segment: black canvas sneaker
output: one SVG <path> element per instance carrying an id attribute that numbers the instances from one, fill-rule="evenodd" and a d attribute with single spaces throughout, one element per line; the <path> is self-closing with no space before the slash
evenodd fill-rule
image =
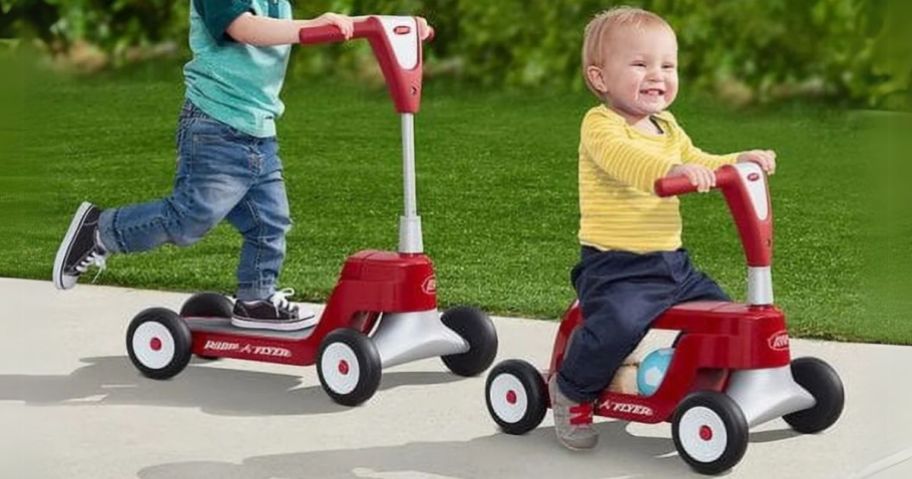
<path id="1" fill-rule="evenodd" d="M 288 301 L 287 297 L 294 294 L 293 289 L 284 289 L 274 293 L 269 299 L 249 302 L 239 300 L 235 302 L 231 324 L 237 327 L 253 329 L 267 329 L 283 331 L 291 331 L 309 328 L 315 326 L 318 320 L 314 312 L 299 305 Z"/>
<path id="2" fill-rule="evenodd" d="M 77 210 L 70 224 L 69 228 L 58 249 L 53 268 L 53 281 L 57 289 L 65 290 L 73 288 L 76 284 L 79 277 L 87 271 L 89 267 L 95 266 L 99 268 L 99 272 L 106 268 L 106 259 L 110 254 L 100 243 L 98 229 L 98 220 L 101 210 L 90 203 L 84 201 Z"/>

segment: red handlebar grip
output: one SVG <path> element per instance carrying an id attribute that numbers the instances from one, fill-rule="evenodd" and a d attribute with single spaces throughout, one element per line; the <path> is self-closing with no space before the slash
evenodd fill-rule
<path id="1" fill-rule="evenodd" d="M 685 176 L 676 176 L 678 177 L 665 178 L 661 178 L 655 181 L 654 188 L 657 195 L 663 197 L 673 196 L 693 192 L 697 190 L 697 187 L 691 183 L 690 179 Z"/>
<path id="2" fill-rule="evenodd" d="M 299 39 L 301 44 L 314 44 L 340 42 L 346 40 L 339 28 L 333 25 L 323 25 L 325 26 L 301 28 L 299 31 Z"/>
<path id="3" fill-rule="evenodd" d="M 299 29 L 299 39 L 301 44 L 313 44 L 342 42 L 346 40 L 340 29 L 334 25 L 325 25 L 317 27 L 307 27 Z M 351 39 L 366 37 L 371 30 L 371 28 L 367 20 L 353 23 L 354 28 Z"/>
<path id="4" fill-rule="evenodd" d="M 661 178 L 655 181 L 654 188 L 657 196 L 664 197 L 691 193 L 697 191 L 697 187 L 691 183 L 689 179 L 685 176 L 670 177 Z M 714 172 L 717 185 L 713 188 L 722 188 L 731 183 L 737 181 L 738 174 L 737 170 L 733 167 L 727 165 L 721 167 Z"/>

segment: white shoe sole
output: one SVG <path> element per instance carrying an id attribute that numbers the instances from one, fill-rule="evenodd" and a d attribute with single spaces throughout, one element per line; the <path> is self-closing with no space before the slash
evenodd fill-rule
<path id="1" fill-rule="evenodd" d="M 306 329 L 316 326 L 319 320 L 316 316 L 293 322 L 285 321 L 277 321 L 259 320 L 234 317 L 231 318 L 231 324 L 236 327 L 248 329 L 258 329 L 282 331 L 294 331 Z"/>
<path id="2" fill-rule="evenodd" d="M 56 288 L 60 290 L 65 290 L 73 288 L 76 283 L 77 278 L 63 274 L 64 262 L 73 244 L 73 240 L 76 233 L 84 222 L 86 214 L 92 206 L 92 204 L 84 201 L 77 210 L 70 224 L 69 228 L 60 245 L 57 252 L 54 264 L 53 273 L 53 281 Z M 64 281 L 68 278 L 72 279 L 72 281 Z"/>

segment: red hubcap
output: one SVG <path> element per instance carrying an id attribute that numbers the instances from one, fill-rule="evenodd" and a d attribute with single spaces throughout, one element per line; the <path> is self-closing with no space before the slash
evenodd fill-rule
<path id="1" fill-rule="evenodd" d="M 153 337 L 150 341 L 150 348 L 154 351 L 159 351 L 162 347 L 162 342 L 159 338 L 155 337 Z"/>
<path id="2" fill-rule="evenodd" d="M 343 375 L 347 375 L 349 371 L 349 365 L 346 360 L 341 360 L 338 365 L 338 371 Z"/>
<path id="3" fill-rule="evenodd" d="M 699 434 L 700 438 L 705 441 L 708 441 L 712 439 L 713 435 L 712 429 L 708 426 L 704 425 L 700 427 Z"/>
<path id="4" fill-rule="evenodd" d="M 509 404 L 513 405 L 516 404 L 517 400 L 517 396 L 514 390 L 509 390 L 506 395 L 506 400 Z"/>

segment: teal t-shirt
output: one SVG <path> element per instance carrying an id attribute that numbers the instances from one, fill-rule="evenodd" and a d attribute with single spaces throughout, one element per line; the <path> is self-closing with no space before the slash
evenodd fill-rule
<path id="1" fill-rule="evenodd" d="M 258 47 L 234 42 L 225 31 L 234 20 L 245 12 L 274 18 L 289 19 L 293 17 L 289 0 L 191 0 L 190 5 L 190 46 L 194 56 L 184 67 L 186 97 L 206 114 L 243 132 L 258 137 L 275 136 L 275 120 L 284 112 L 284 105 L 279 98 L 287 67 L 291 46 Z"/>

